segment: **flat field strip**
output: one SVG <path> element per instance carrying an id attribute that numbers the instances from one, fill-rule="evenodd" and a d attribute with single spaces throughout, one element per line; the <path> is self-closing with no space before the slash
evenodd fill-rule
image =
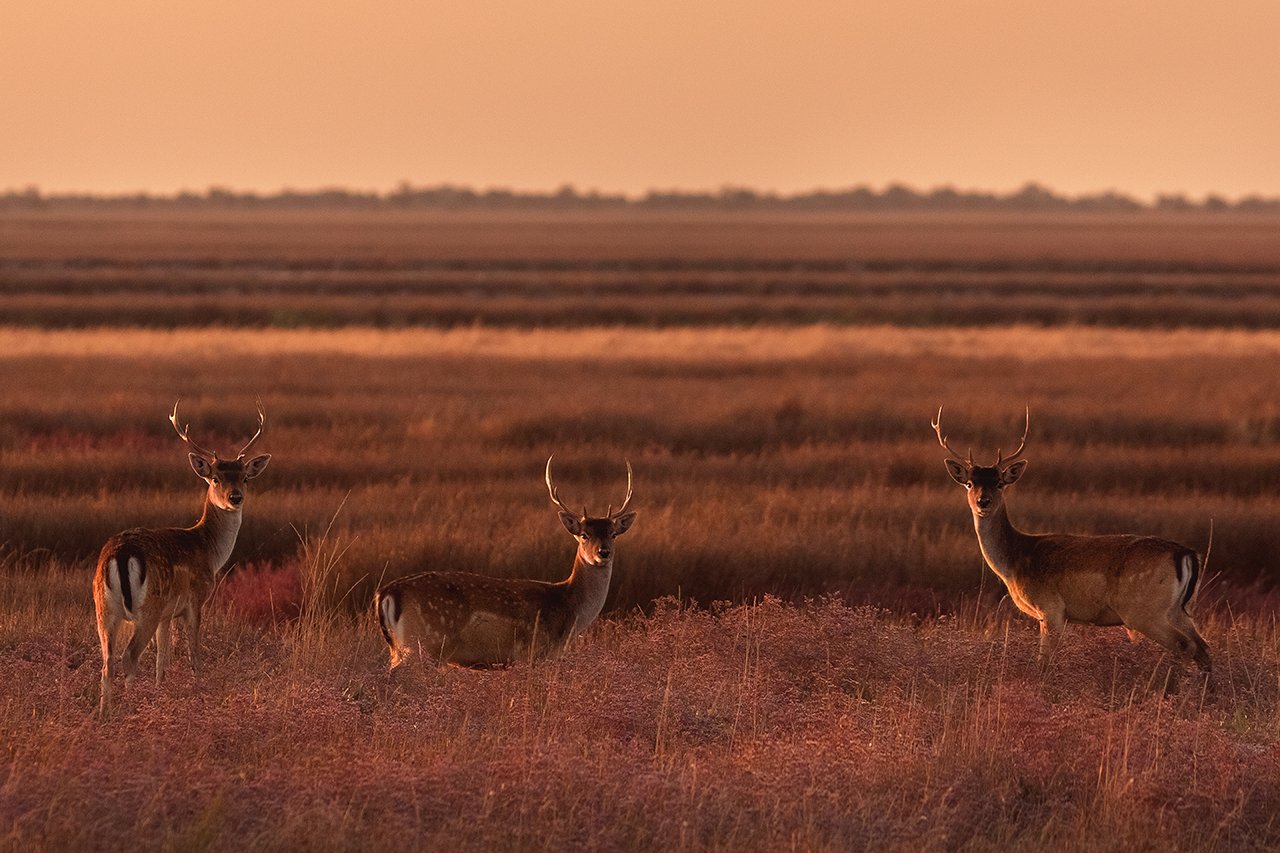
<path id="1" fill-rule="evenodd" d="M 1280 328 L 1280 216 L 1228 214 L 749 213 L 658 211 L 585 212 L 368 210 L 84 210 L 0 210 L 0 325 L 46 328 L 239 326 L 280 328 L 505 326 L 511 327 L 784 325 L 1004 326 L 1014 324 L 1182 328 Z"/>
<path id="2" fill-rule="evenodd" d="M 468 263 L 476 266 L 654 264 L 696 265 L 709 263 L 884 264 L 1116 268 L 1252 269 L 1280 267 L 1280 216 L 1239 214 L 901 213 L 761 213 L 646 211 L 585 213 L 450 211 L 272 210 L 112 210 L 88 208 L 80 210 L 0 210 L 0 261 L 91 266 L 95 264 L 273 264 L 298 267 Z"/>
<path id="3" fill-rule="evenodd" d="M 1194 329 L 1155 330 L 1085 326 L 1041 327 L 1037 326 L 904 328 L 892 326 L 859 327 L 814 325 L 796 328 L 769 326 L 643 328 L 600 326 L 571 329 L 529 329 L 481 327 L 388 329 L 361 327 L 330 329 L 257 329 L 205 327 L 176 329 L 114 328 L 47 330 L 22 327 L 0 327 L 0 361 L 40 356 L 76 357 L 81 356 L 168 358 L 177 359 L 210 354 L 244 356 L 332 354 L 369 358 L 444 357 L 528 359 L 538 361 L 607 361 L 762 363 L 877 356 L 916 357 L 998 358 L 1032 362 L 1059 359 L 1151 359 L 1270 356 L 1280 354 L 1280 330 Z"/>
<path id="4" fill-rule="evenodd" d="M 567 485 L 586 502 L 616 498 L 624 457 L 635 464 L 642 527 L 625 541 L 609 607 L 626 609 L 675 592 L 703 601 L 842 592 L 852 601 L 908 601 L 903 610 L 947 610 L 982 586 L 984 576 L 962 494 L 944 472 L 928 419 L 945 403 L 952 434 L 982 455 L 1017 437 L 1024 402 L 1032 408 L 1033 465 L 1016 498 L 1017 519 L 1030 530 L 1143 531 L 1201 545 L 1215 519 L 1214 571 L 1235 587 L 1275 583 L 1280 542 L 1273 533 L 1280 462 L 1280 409 L 1266 381 L 1280 362 L 1280 331 L 1156 330 L 1029 326 L 935 329 L 829 326 L 793 328 L 373 329 L 0 329 L 0 371 L 7 385 L 0 407 L 0 470 L 5 471 L 4 528 L 11 544 L 85 562 L 119 524 L 166 525 L 194 519 L 199 492 L 165 417 L 178 396 L 190 421 L 214 443 L 241 440 L 259 395 L 268 405 L 267 449 L 277 457 L 253 492 L 237 559 L 260 566 L 295 565 L 301 532 L 323 530 L 341 505 L 338 529 L 353 542 L 342 564 L 356 606 L 366 601 L 372 579 L 445 566 L 513 576 L 562 577 L 566 562 L 564 535 L 547 506 L 541 466 L 555 452 Z M 514 536 L 476 536 L 474 523 L 509 522 Z"/>

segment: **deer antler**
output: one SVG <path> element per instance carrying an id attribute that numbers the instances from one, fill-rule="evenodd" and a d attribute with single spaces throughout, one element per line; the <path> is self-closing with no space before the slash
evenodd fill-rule
<path id="1" fill-rule="evenodd" d="M 633 473 L 629 460 L 625 460 L 628 474 L 628 482 L 626 494 L 623 503 L 617 511 L 612 511 L 611 504 L 607 512 L 607 517 L 612 520 L 620 516 L 626 511 L 633 494 Z"/>
<path id="2" fill-rule="evenodd" d="M 626 510 L 633 496 L 633 471 L 628 459 L 626 463 L 628 478 L 627 488 L 623 504 L 615 512 L 610 504 L 605 517 L 612 520 L 622 515 Z M 545 475 L 545 479 L 552 502 L 562 510 L 571 514 L 576 514 L 561 501 L 558 495 L 558 489 L 553 483 L 551 472 L 551 464 L 554 454 L 548 458 Z M 584 519 L 588 517 L 585 505 L 579 518 Z"/>
<path id="3" fill-rule="evenodd" d="M 585 519 L 587 515 L 585 505 L 581 514 L 575 513 L 566 506 L 558 497 L 558 489 L 554 486 L 551 473 L 551 463 L 554 457 L 553 453 L 548 459 L 546 467 L 545 480 L 552 502 L 562 510 L 572 515 L 576 515 L 580 518 Z"/>
<path id="4" fill-rule="evenodd" d="M 1016 460 L 1023 452 L 1029 432 L 1029 403 L 1026 408 L 1024 431 L 1019 445 L 1017 449 L 1008 459 L 1004 459 L 1000 450 L 998 450 L 995 467 L 999 467 L 1003 464 L 1007 464 Z"/>
<path id="5" fill-rule="evenodd" d="M 242 460 L 252 446 L 262 434 L 265 424 L 265 411 L 262 403 L 259 398 L 256 402 L 258 417 L 258 429 L 254 435 L 242 448 L 238 453 L 237 460 Z"/>
<path id="6" fill-rule="evenodd" d="M 209 459 L 214 460 L 218 459 L 216 452 L 210 451 L 197 444 L 189 435 L 189 423 L 180 429 L 177 420 L 177 411 L 179 401 L 175 401 L 175 405 L 169 419 L 175 430 L 181 439 L 190 447 L 192 451 Z"/>
<path id="7" fill-rule="evenodd" d="M 950 455 L 954 460 L 963 464 L 970 468 L 974 468 L 974 463 L 972 457 L 972 450 L 970 449 L 967 459 L 959 456 L 949 445 L 948 439 L 941 432 L 940 426 L 943 407 L 940 405 L 936 418 L 931 421 L 931 425 L 933 428 L 940 444 Z"/>

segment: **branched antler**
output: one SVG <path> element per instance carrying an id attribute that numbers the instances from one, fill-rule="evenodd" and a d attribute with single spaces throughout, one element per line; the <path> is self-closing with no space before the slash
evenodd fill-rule
<path id="1" fill-rule="evenodd" d="M 584 520 L 587 516 L 585 505 L 581 514 L 575 513 L 571 510 L 559 499 L 558 492 L 558 488 L 554 486 L 551 471 L 551 463 L 554 457 L 553 453 L 548 459 L 545 474 L 545 480 L 552 502 L 562 510 L 572 515 L 576 515 Z"/>
<path id="2" fill-rule="evenodd" d="M 216 452 L 210 451 L 197 444 L 189 435 L 189 423 L 182 428 L 178 428 L 177 413 L 179 401 L 175 401 L 174 407 L 169 419 L 175 430 L 181 439 L 190 447 L 192 451 L 210 460 L 214 460 L 218 459 Z"/>
<path id="3" fill-rule="evenodd" d="M 189 423 L 180 428 L 178 424 L 177 413 L 179 400 L 175 404 L 169 419 L 175 430 L 181 439 L 188 444 L 192 451 L 211 460 L 219 459 L 218 454 L 199 445 L 189 435 Z M 249 450 L 262 434 L 265 424 L 265 411 L 262 403 L 259 399 L 257 403 L 258 421 L 258 428 L 253 437 L 245 444 L 236 457 L 238 461 L 243 460 Z"/>
<path id="4" fill-rule="evenodd" d="M 612 511 L 611 504 L 607 512 L 607 517 L 612 520 L 622 515 L 626 510 L 629 504 L 633 494 L 633 473 L 629 460 L 626 460 L 626 464 L 628 476 L 627 490 L 623 503 L 617 511 Z"/>
<path id="5" fill-rule="evenodd" d="M 940 426 L 942 411 L 941 405 L 936 416 L 931 423 L 940 444 L 951 456 L 954 460 L 963 464 L 970 468 L 974 468 L 971 449 L 967 458 L 961 458 L 949 445 L 947 438 L 942 434 Z M 997 458 L 993 467 L 999 468 L 1007 465 L 1018 459 L 1023 453 L 1029 433 L 1029 404 L 1026 408 L 1024 431 L 1018 447 L 1012 455 L 1007 458 L 1003 457 L 1002 451 L 998 449 Z"/>
<path id="6" fill-rule="evenodd" d="M 560 499 L 558 495 L 558 488 L 554 485 L 551 473 L 551 465 L 554 455 L 548 458 L 546 467 L 545 480 L 552 502 L 562 510 L 583 519 L 588 517 L 587 510 L 585 506 L 580 514 L 575 513 L 566 506 Z M 605 517 L 611 520 L 617 518 L 625 512 L 633 496 L 633 474 L 629 459 L 626 462 L 628 477 L 627 489 L 623 504 L 615 512 L 610 504 Z"/>
<path id="7" fill-rule="evenodd" d="M 1023 452 L 1029 432 L 1029 403 L 1026 407 L 1024 431 L 1019 445 L 1015 452 L 1008 459 L 1004 459 L 1000 450 L 998 450 L 995 467 L 999 467 L 1003 464 L 1007 464 L 1016 460 Z"/>
<path id="8" fill-rule="evenodd" d="M 249 450 L 261 435 L 265 426 L 265 411 L 262 403 L 259 398 L 256 402 L 258 417 L 258 428 L 254 435 L 242 448 L 238 453 L 237 460 L 243 460 Z"/>
<path id="9" fill-rule="evenodd" d="M 941 432 L 940 426 L 943 407 L 940 405 L 936 418 L 931 421 L 931 425 L 933 428 L 940 444 L 951 456 L 954 460 L 963 464 L 970 468 L 974 468 L 974 463 L 972 457 L 972 450 L 970 449 L 967 458 L 960 457 L 949 445 L 948 439 Z"/>

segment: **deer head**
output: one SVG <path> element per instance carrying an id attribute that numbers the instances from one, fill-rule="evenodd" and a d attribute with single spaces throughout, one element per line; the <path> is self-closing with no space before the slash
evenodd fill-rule
<path id="1" fill-rule="evenodd" d="M 1019 446 L 1010 457 L 1005 458 L 999 449 L 993 465 L 987 466 L 979 465 L 974 462 L 971 449 L 964 459 L 952 450 L 940 427 L 942 411 L 940 406 L 937 416 L 931 423 L 940 444 L 950 455 L 944 462 L 950 476 L 967 489 L 969 506 L 976 517 L 983 518 L 995 512 L 1002 505 L 1004 489 L 1014 484 L 1024 473 L 1028 462 L 1021 458 L 1029 431 L 1029 407 L 1027 408 L 1024 430 Z"/>
<path id="2" fill-rule="evenodd" d="M 177 417 L 177 401 L 169 419 L 178 435 L 190 447 L 189 460 L 194 472 L 208 484 L 208 501 L 218 508 L 227 511 L 236 511 L 242 508 L 245 497 L 246 482 L 262 473 L 271 458 L 270 454 L 262 454 L 246 460 L 247 453 L 261 435 L 265 425 L 265 412 L 260 400 L 257 405 L 258 428 L 253 437 L 243 446 L 234 459 L 223 459 L 215 452 L 204 449 L 189 436 L 189 424 L 179 429 Z"/>
<path id="3" fill-rule="evenodd" d="M 628 485 L 623 503 L 615 512 L 610 505 L 604 516 L 589 516 L 585 507 L 580 514 L 572 511 L 558 498 L 558 490 L 553 483 L 551 472 L 552 455 L 547 461 L 545 478 L 551 500 L 559 509 L 559 517 L 566 529 L 578 542 L 578 554 L 582 561 L 588 565 L 599 566 L 608 564 L 612 556 L 612 544 L 614 539 L 627 531 L 634 522 L 636 513 L 626 511 L 632 496 L 632 468 L 627 460 Z"/>

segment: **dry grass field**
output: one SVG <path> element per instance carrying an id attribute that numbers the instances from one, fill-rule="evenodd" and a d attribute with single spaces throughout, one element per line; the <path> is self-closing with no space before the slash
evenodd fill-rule
<path id="1" fill-rule="evenodd" d="M 12 849 L 747 849 L 1273 849 L 1280 844 L 1280 529 L 1280 239 L 1280 220 L 1232 215 L 1046 217 L 624 216 L 224 213 L 166 217 L 112 213 L 4 213 L 0 227 L 0 779 L 0 847 Z M 1017 440 L 1023 403 L 1031 405 L 1030 470 L 1009 497 L 1014 521 L 1031 530 L 1152 532 L 1204 549 L 1212 518 L 1214 546 L 1197 613 L 1216 662 L 1208 683 L 1116 629 L 1074 628 L 1050 674 L 1035 668 L 1035 624 L 1015 612 L 981 561 L 962 491 L 947 476 L 928 419 L 945 402 L 952 443 L 986 455 Z M 270 469 L 251 485 L 233 571 L 208 606 L 206 674 L 196 685 L 181 651 L 166 685 L 123 689 L 115 719 L 94 721 L 99 663 L 90 586 L 93 556 L 107 535 L 128 526 L 193 523 L 202 492 L 165 417 L 177 397 L 200 440 L 227 448 L 248 436 L 258 395 L 267 407 Z M 420 668 L 391 678 L 367 605 L 377 579 L 435 567 L 554 579 L 567 573 L 574 548 L 547 499 L 541 468 L 553 451 L 565 499 L 599 509 L 621 498 L 627 457 L 635 467 L 637 525 L 621 541 L 604 617 L 562 660 L 492 673 Z"/>
<path id="2" fill-rule="evenodd" d="M 967 214 L 667 213 L 648 211 L 586 213 L 379 211 L 11 211 L 0 212 L 0 292 L 4 324 L 46 327 L 240 325 L 277 328 L 361 325 L 383 327 L 471 325 L 532 327 L 808 324 L 939 326 L 1030 323 L 1178 327 L 1190 324 L 1260 328 L 1280 327 L 1280 244 L 1276 216 L 1239 214 Z"/>

